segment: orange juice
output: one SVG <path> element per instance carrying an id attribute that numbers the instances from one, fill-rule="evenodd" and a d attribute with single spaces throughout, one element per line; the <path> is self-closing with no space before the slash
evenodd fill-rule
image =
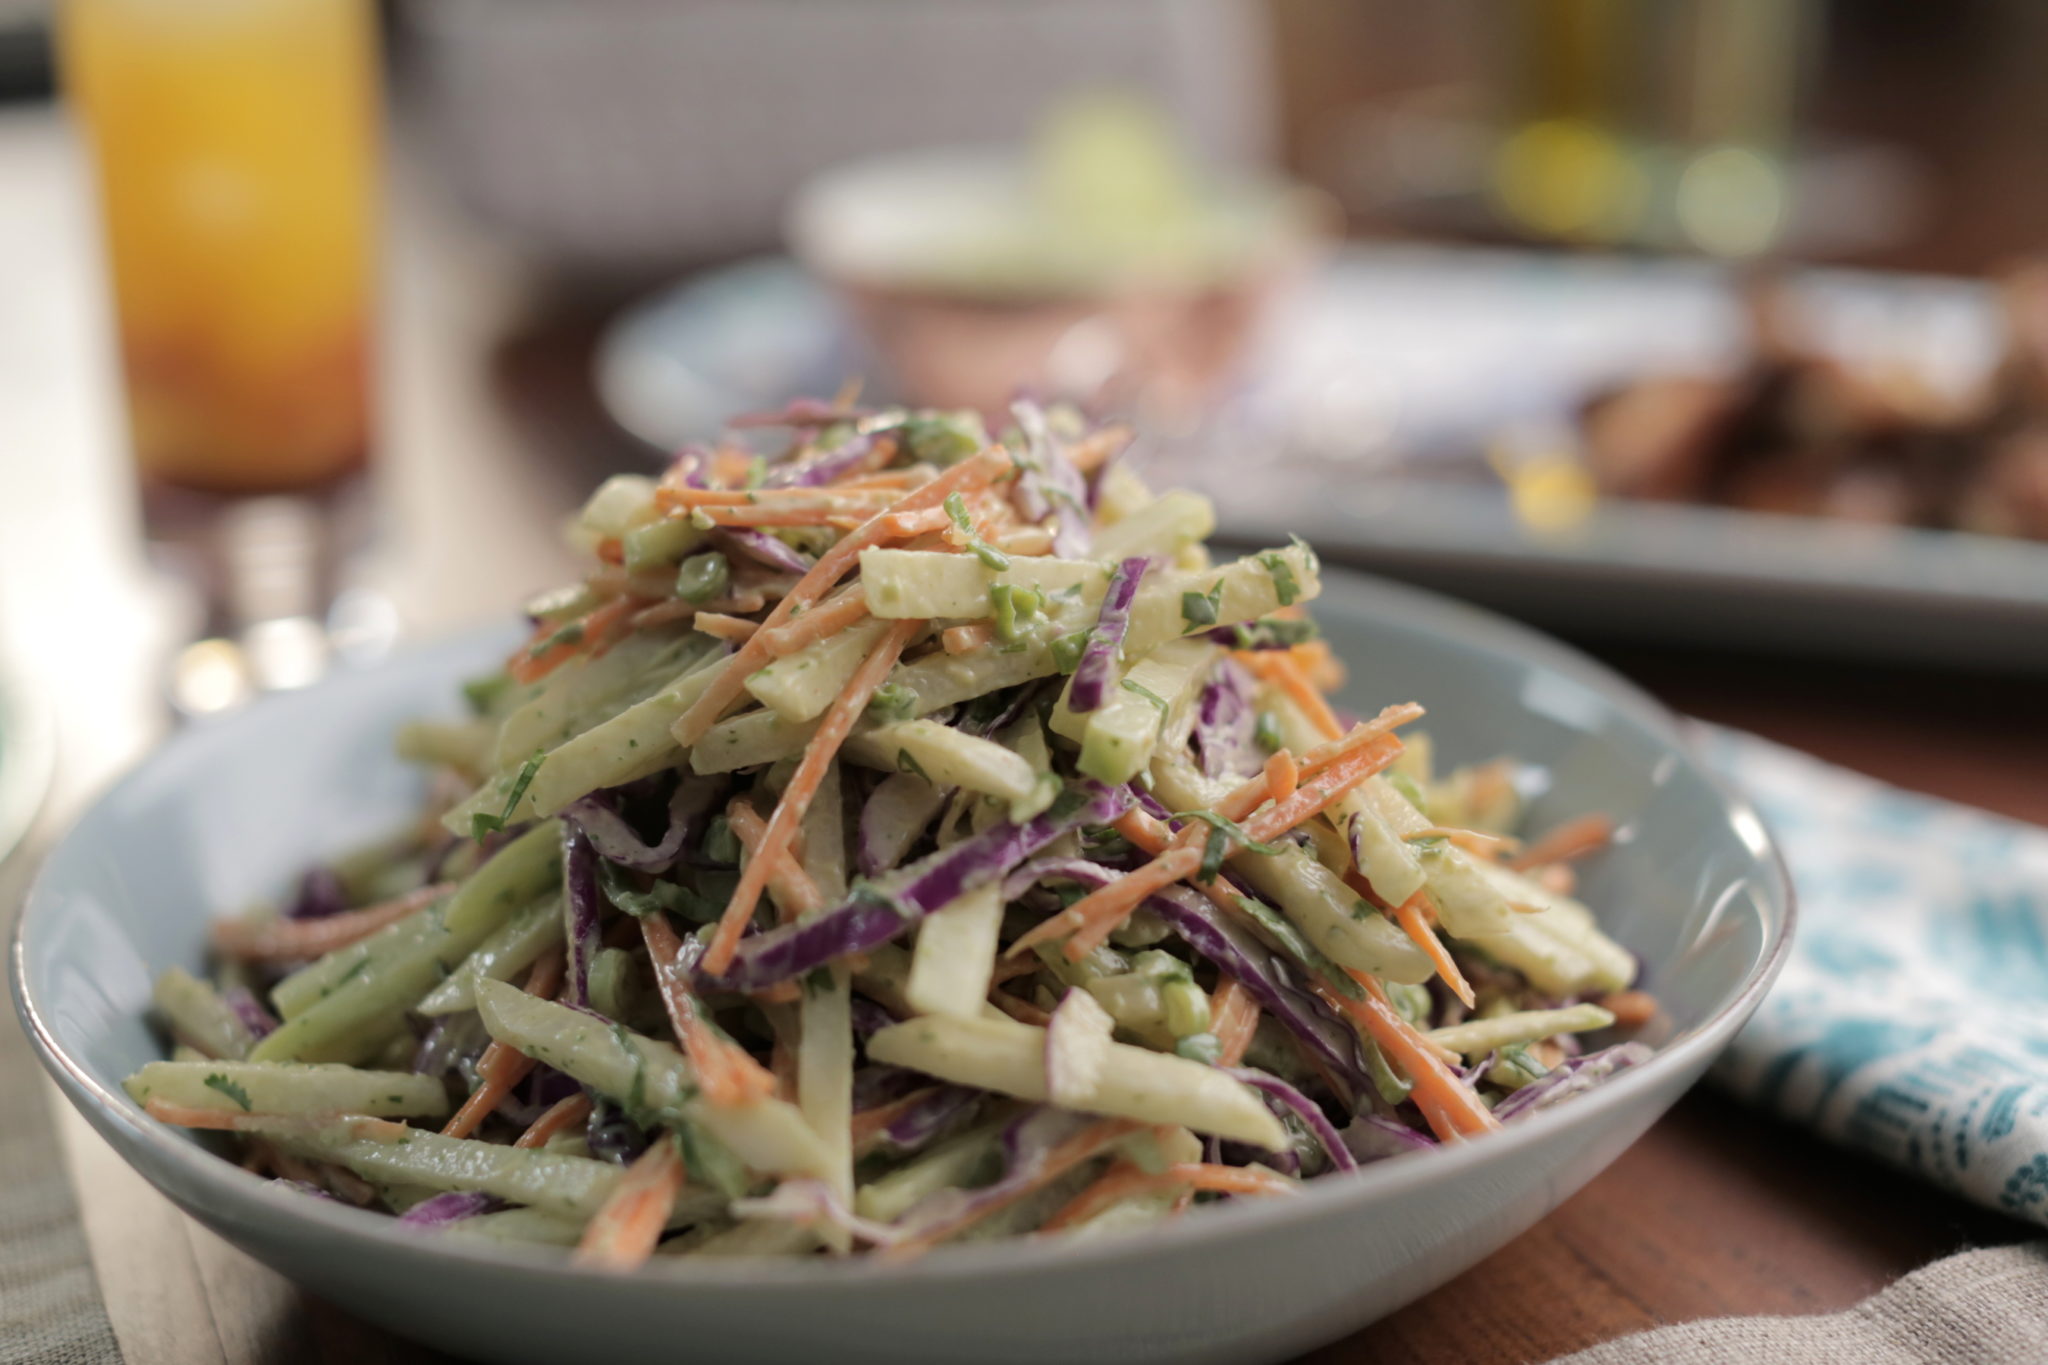
<path id="1" fill-rule="evenodd" d="M 373 263 L 377 120 L 374 22 L 368 0 L 66 0 L 61 38 L 68 96 L 94 151 L 135 453 L 145 480 L 223 495 L 316 488 L 356 469 L 365 457 L 368 431 L 367 360 Z"/>

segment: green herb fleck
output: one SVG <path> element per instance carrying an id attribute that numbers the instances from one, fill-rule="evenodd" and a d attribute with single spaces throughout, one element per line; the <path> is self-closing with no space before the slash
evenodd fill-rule
<path id="1" fill-rule="evenodd" d="M 908 922 L 919 918 L 919 913 L 896 896 L 865 879 L 857 879 L 850 888 L 848 894 L 848 904 L 887 908 Z"/>
<path id="2" fill-rule="evenodd" d="M 988 441 L 981 418 L 970 410 L 951 412 L 936 412 L 913 414 L 903 419 L 900 427 L 903 441 L 913 459 L 945 467 L 956 464 L 976 454 Z"/>
<path id="3" fill-rule="evenodd" d="M 1074 673 L 1088 643 L 1089 635 L 1088 630 L 1078 630 L 1055 638 L 1050 645 L 1050 650 L 1058 672 L 1063 675 L 1070 675 Z"/>
<path id="4" fill-rule="evenodd" d="M 500 672 L 464 681 L 462 685 L 463 695 L 473 714 L 480 716 L 486 715 L 513 684 L 507 673 Z"/>
<path id="5" fill-rule="evenodd" d="M 694 1122 L 680 1120 L 672 1126 L 691 1180 L 710 1186 L 730 1198 L 739 1198 L 747 1193 L 750 1181 L 743 1163 L 726 1145 Z"/>
<path id="6" fill-rule="evenodd" d="M 1272 579 L 1279 604 L 1284 607 L 1293 604 L 1300 595 L 1300 588 L 1292 567 L 1282 551 L 1265 551 L 1256 557 L 1257 562 L 1268 571 Z"/>
<path id="7" fill-rule="evenodd" d="M 523 765 L 511 786 L 503 809 L 496 817 L 485 813 L 474 813 L 471 818 L 471 833 L 474 840 L 481 842 L 488 834 L 505 829 L 545 759 L 545 752 L 538 749 Z"/>
<path id="8" fill-rule="evenodd" d="M 1223 584 L 1220 578 L 1207 594 L 1190 591 L 1183 592 L 1181 599 L 1181 610 L 1184 622 L 1184 630 L 1191 631 L 1201 627 L 1214 625 L 1219 617 Z"/>
<path id="9" fill-rule="evenodd" d="M 222 1094 L 234 1102 L 245 1112 L 252 1111 L 252 1104 L 245 1088 L 224 1074 L 214 1073 L 204 1077 L 203 1085 Z"/>
<path id="10" fill-rule="evenodd" d="M 1258 712 L 1253 733 L 1255 742 L 1268 753 L 1278 752 L 1284 746 L 1276 713 L 1269 710 Z"/>
<path id="11" fill-rule="evenodd" d="M 1289 620 L 1273 618 L 1262 618 L 1256 621 L 1239 623 L 1233 627 L 1234 647 L 1240 650 L 1252 650 L 1288 648 L 1319 638 L 1320 633 L 1314 622 L 1307 620 Z"/>
<path id="12" fill-rule="evenodd" d="M 966 547 L 985 567 L 996 572 L 1006 571 L 1012 566 L 1009 557 L 986 543 L 975 529 L 961 494 L 955 491 L 944 500 L 944 507 L 955 526 L 964 535 Z"/>
<path id="13" fill-rule="evenodd" d="M 716 917 L 718 908 L 692 890 L 672 882 L 655 879 L 643 890 L 634 886 L 626 870 L 606 859 L 599 859 L 597 871 L 600 888 L 606 899 L 618 910 L 635 918 L 642 918 L 665 911 L 677 913 L 696 922 Z"/>
<path id="14" fill-rule="evenodd" d="M 1207 843 L 1202 850 L 1202 881 L 1212 882 L 1223 865 L 1223 851 L 1218 851 L 1233 841 L 1256 853 L 1271 856 L 1286 851 L 1285 843 L 1261 843 L 1246 833 L 1244 826 L 1212 810 L 1179 810 L 1173 814 L 1176 821 L 1202 821 L 1210 830 Z M 1209 868 L 1212 859 L 1218 868 Z"/>
<path id="15" fill-rule="evenodd" d="M 1334 990 L 1350 999 L 1362 999 L 1365 991 L 1349 974 L 1317 948 L 1288 920 L 1262 901 L 1246 896 L 1237 896 L 1239 907 L 1265 932 L 1267 937 L 1317 975 Z"/>
<path id="16" fill-rule="evenodd" d="M 1127 678 L 1119 683 L 1122 689 L 1136 694 L 1151 704 L 1158 712 L 1162 722 L 1169 716 L 1170 706 L 1165 699 L 1141 684 Z"/>
<path id="17" fill-rule="evenodd" d="M 1073 787 L 1064 787 L 1044 813 L 1043 818 L 1055 822 L 1063 821 L 1077 814 L 1087 806 L 1089 798 L 1084 790 Z"/>
<path id="18" fill-rule="evenodd" d="M 899 747 L 896 758 L 897 771 L 912 774 L 928 782 L 932 780 L 909 750 Z"/>
<path id="19" fill-rule="evenodd" d="M 1427 812 L 1427 799 L 1423 790 L 1413 777 L 1404 772 L 1393 770 L 1386 774 L 1389 783 L 1420 811 Z"/>
<path id="20" fill-rule="evenodd" d="M 559 629 L 529 649 L 529 658 L 537 660 L 543 657 L 550 651 L 559 646 L 571 646 L 582 643 L 586 630 L 581 622 L 574 622 Z"/>
<path id="21" fill-rule="evenodd" d="M 1042 612 L 1045 600 L 1042 594 L 1031 588 L 999 583 L 991 586 L 990 595 L 994 616 L 996 636 L 1006 642 L 1016 642 L 1025 623 L 1038 617 Z"/>
<path id="22" fill-rule="evenodd" d="M 1362 1039 L 1361 1049 L 1367 1064 L 1367 1070 L 1382 1101 L 1390 1105 L 1398 1105 L 1406 1099 L 1413 1085 L 1392 1067 L 1376 1044 L 1369 1039 Z"/>
<path id="23" fill-rule="evenodd" d="M 1541 1078 L 1547 1074 L 1547 1070 L 1529 1052 L 1528 1045 L 1517 1043 L 1502 1049 L 1494 1068 L 1503 1071 L 1514 1080 L 1517 1088 Z"/>
<path id="24" fill-rule="evenodd" d="M 918 697 L 914 690 L 900 683 L 888 682 L 878 687 L 868 703 L 866 714 L 868 718 L 878 724 L 896 723 L 913 719 L 916 713 Z"/>
<path id="25" fill-rule="evenodd" d="M 701 848 L 704 857 L 714 863 L 732 865 L 739 863 L 742 853 L 742 847 L 726 816 L 722 813 L 713 816 L 707 825 Z"/>
<path id="26" fill-rule="evenodd" d="M 688 557 L 680 564 L 676 581 L 676 595 L 693 603 L 701 603 L 721 597 L 726 593 L 730 582 L 730 566 L 725 554 L 714 551 Z"/>

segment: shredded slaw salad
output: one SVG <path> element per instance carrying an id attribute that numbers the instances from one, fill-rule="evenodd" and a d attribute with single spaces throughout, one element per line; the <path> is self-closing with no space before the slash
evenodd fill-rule
<path id="1" fill-rule="evenodd" d="M 1301 543 L 1218 564 L 1203 549 L 1213 509 L 1191 492 L 1152 493 L 1117 460 L 1129 433 L 1020 401 L 998 441 L 971 415 L 804 402 L 734 425 L 788 436 L 772 460 L 738 443 L 683 452 L 661 478 L 613 477 L 593 495 L 571 532 L 596 562 L 586 580 L 529 604 L 533 634 L 498 673 L 467 684 L 468 718 L 407 726 L 398 747 L 432 773 L 433 811 L 422 826 L 308 872 L 289 904 L 217 923 L 215 980 L 167 971 L 155 1003 L 176 1050 L 128 1079 L 130 1093 L 161 1121 L 230 1133 L 247 1168 L 444 1234 L 566 1246 L 584 1263 L 621 1269 L 676 1255 L 916 1254 L 946 1242 L 1009 1235 L 1097 1236 L 1172 1219 L 1196 1201 L 1295 1195 L 1305 1180 L 1481 1134 L 1580 1091 L 1648 1054 L 1624 1035 L 1654 1013 L 1629 955 L 1572 896 L 1572 859 L 1598 851 L 1611 831 L 1594 815 L 1520 843 L 1517 768 L 1505 760 L 1437 775 L 1413 703 L 1354 722 L 1325 701 L 1342 672 L 1303 609 L 1320 589 L 1317 558 Z"/>

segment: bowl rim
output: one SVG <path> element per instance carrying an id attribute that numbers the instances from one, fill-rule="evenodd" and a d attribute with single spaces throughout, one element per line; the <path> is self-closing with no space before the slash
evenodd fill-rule
<path id="1" fill-rule="evenodd" d="M 1325 580 L 1408 611 L 1455 617 L 1484 635 L 1481 642 L 1593 688 L 1605 702 L 1624 704 L 1707 784 L 1758 860 L 1756 873 L 1783 909 L 1778 925 L 1736 991 L 1687 1035 L 1566 1104 L 1530 1114 L 1484 1139 L 1369 1163 L 1354 1173 L 1322 1177 L 1299 1199 L 1234 1201 L 1142 1236 L 1084 1241 L 1026 1238 L 968 1244 L 902 1263 L 875 1257 L 680 1260 L 624 1273 L 574 1265 L 556 1249 L 424 1236 L 383 1214 L 286 1190 L 148 1118 L 66 1052 L 45 1017 L 27 973 L 27 945 L 53 899 L 40 866 L 9 938 L 8 975 L 18 1017 L 42 1063 L 69 1100 L 143 1177 L 163 1189 L 136 1149 L 208 1192 L 208 1210 L 246 1225 L 280 1219 L 358 1250 L 450 1259 L 471 1269 L 589 1285 L 648 1287 L 669 1295 L 687 1286 L 724 1290 L 912 1284 L 1051 1272 L 1128 1258 L 1163 1246 L 1188 1251 L 1265 1228 L 1360 1212 L 1396 1186 L 1443 1184 L 1496 1162 L 1508 1162 L 1552 1132 L 1596 1124 L 1675 1072 L 1705 1068 L 1749 1017 L 1785 963 L 1797 919 L 1796 892 L 1780 848 L 1753 804 L 1707 764 L 1683 720 L 1630 681 L 1572 646 L 1484 609 L 1433 593 L 1340 568 L 1325 568 Z M 183 731 L 139 761 L 91 803 L 96 811 L 169 759 L 261 711 L 301 705 L 326 683 L 265 699 L 222 723 Z M 498 626 L 413 644 L 398 659 L 452 651 L 506 630 Z"/>

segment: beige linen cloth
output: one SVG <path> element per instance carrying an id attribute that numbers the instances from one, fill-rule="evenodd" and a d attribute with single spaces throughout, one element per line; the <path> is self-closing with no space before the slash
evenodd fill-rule
<path id="1" fill-rule="evenodd" d="M 2024 1365 L 2048 1361 L 2048 1242 L 1962 1252 L 1914 1272 L 1854 1308 L 1839 1313 L 1794 1317 L 1745 1317 L 1710 1319 L 1649 1330 L 1558 1359 L 1552 1365 Z"/>

